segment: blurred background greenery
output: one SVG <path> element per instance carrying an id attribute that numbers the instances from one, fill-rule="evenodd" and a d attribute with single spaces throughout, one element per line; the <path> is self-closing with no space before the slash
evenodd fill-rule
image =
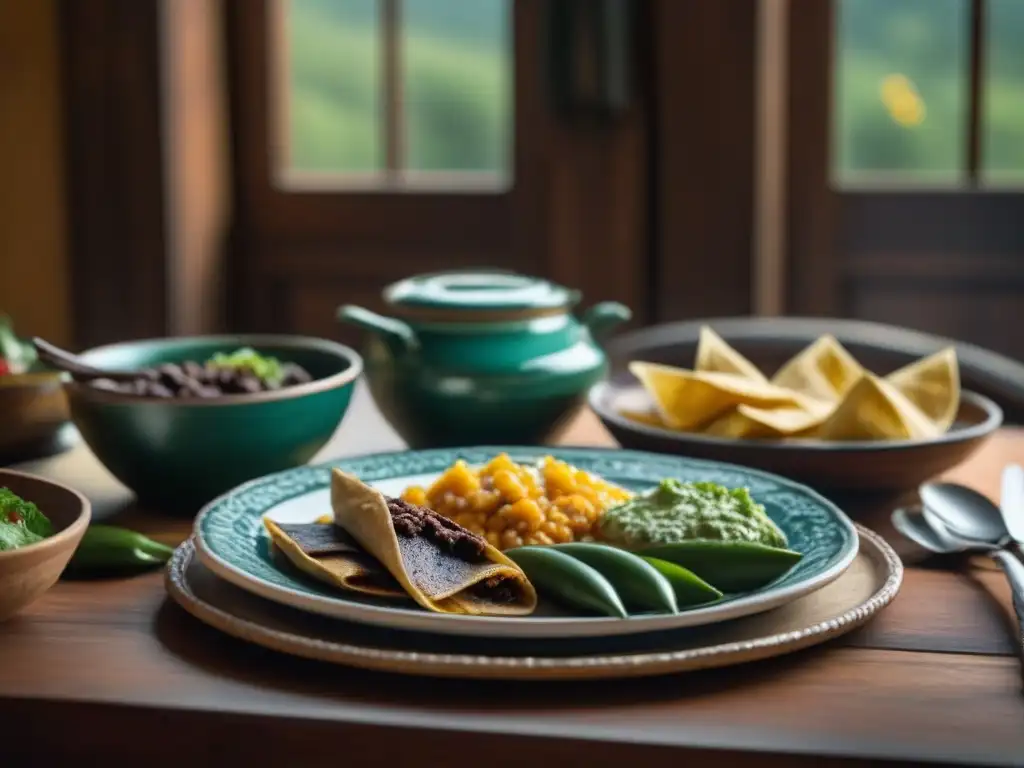
<path id="1" fill-rule="evenodd" d="M 500 171 L 508 165 L 512 107 L 511 46 L 509 0 L 403 0 L 402 48 L 407 168 L 419 170 L 467 170 Z M 288 21 L 290 84 L 290 165 L 292 169 L 324 171 L 362 171 L 382 168 L 384 160 L 381 124 L 383 104 L 379 20 L 376 0 L 291 0 Z"/>
<path id="2" fill-rule="evenodd" d="M 913 179 L 957 181 L 964 173 L 968 95 L 968 0 L 837 0 L 837 52 L 834 106 L 834 165 L 839 180 L 874 171 L 892 171 Z M 509 164 L 511 116 L 510 0 L 404 0 L 402 39 L 408 168 L 422 170 L 505 170 Z M 382 114 L 379 19 L 376 0 L 290 0 L 288 23 L 290 82 L 290 167 L 297 170 L 366 171 L 383 167 Z M 983 167 L 991 178 L 1024 174 L 1024 46 L 1016 44 L 1024 35 L 1024 0 L 989 0 L 988 48 L 983 106 Z"/>

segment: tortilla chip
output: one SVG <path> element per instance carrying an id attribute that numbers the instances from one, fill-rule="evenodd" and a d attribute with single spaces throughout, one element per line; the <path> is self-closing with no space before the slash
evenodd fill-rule
<path id="1" fill-rule="evenodd" d="M 486 541 L 482 541 L 485 561 L 470 562 L 440 547 L 424 536 L 400 536 L 396 534 L 386 496 L 349 474 L 332 469 L 331 498 L 336 524 L 342 527 L 386 568 L 416 602 L 426 609 L 442 613 L 504 615 L 528 615 L 536 608 L 537 596 L 532 585 L 518 566 Z M 473 589 L 495 579 L 499 579 L 511 587 L 514 602 L 498 602 Z"/>
<path id="2" fill-rule="evenodd" d="M 741 439 L 755 439 L 773 436 L 771 429 L 747 416 L 737 408 L 720 416 L 704 428 L 703 433 L 711 436 Z"/>
<path id="3" fill-rule="evenodd" d="M 281 524 L 264 517 L 264 523 L 275 549 L 303 572 L 324 582 L 345 590 L 382 597 L 408 597 L 401 585 L 371 556 L 358 546 L 352 538 L 329 522 L 294 525 Z"/>
<path id="4" fill-rule="evenodd" d="M 814 433 L 815 437 L 827 440 L 921 439 L 934 437 L 939 434 L 939 429 L 912 403 L 891 384 L 870 373 L 865 373 L 831 415 Z"/>
<path id="5" fill-rule="evenodd" d="M 622 409 L 618 412 L 626 418 L 640 424 L 661 428 L 667 428 L 667 425 L 658 413 L 653 409 L 643 411 L 627 409 Z"/>
<path id="6" fill-rule="evenodd" d="M 954 421 L 959 409 L 961 387 L 955 347 L 949 347 L 891 373 L 885 380 L 892 385 L 931 420 L 941 432 L 947 431 Z"/>
<path id="7" fill-rule="evenodd" d="M 783 365 L 771 380 L 774 385 L 793 390 L 820 401 L 838 403 L 857 382 L 864 371 L 860 365 L 832 335 L 823 335 Z"/>
<path id="8" fill-rule="evenodd" d="M 762 383 L 734 374 L 690 371 L 659 364 L 634 361 L 629 364 L 629 370 L 639 379 L 653 399 L 660 417 L 672 428 L 687 431 L 699 430 L 739 405 L 748 405 L 757 407 L 800 406 L 800 394 L 766 383 Z"/>
<path id="9" fill-rule="evenodd" d="M 761 408 L 740 404 L 736 409 L 719 418 L 704 430 L 705 434 L 727 437 L 750 439 L 790 437 L 800 435 L 821 425 L 828 417 L 834 408 L 830 404 L 801 397 L 799 406 L 781 406 L 770 408 Z"/>
<path id="10" fill-rule="evenodd" d="M 733 348 L 708 326 L 703 326 L 700 331 L 696 357 L 695 370 L 699 372 L 724 373 L 736 375 L 764 384 L 768 383 L 767 379 L 756 366 Z"/>
<path id="11" fill-rule="evenodd" d="M 802 400 L 799 407 L 757 408 L 741 405 L 738 409 L 745 417 L 763 426 L 776 436 L 795 436 L 817 427 L 827 419 L 834 409 L 831 404 L 807 398 Z"/>

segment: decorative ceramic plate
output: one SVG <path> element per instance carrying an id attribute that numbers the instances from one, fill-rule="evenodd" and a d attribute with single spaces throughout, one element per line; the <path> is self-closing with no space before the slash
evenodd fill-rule
<path id="1" fill-rule="evenodd" d="M 880 536 L 859 526 L 860 549 L 851 566 L 834 582 L 775 610 L 703 627 L 619 637 L 546 639 L 458 637 L 378 628 L 296 611 L 255 596 L 220 579 L 195 558 L 193 541 L 187 541 L 177 549 L 166 573 L 167 590 L 173 599 L 197 619 L 231 636 L 280 652 L 323 662 L 400 673 L 456 678 L 515 680 L 603 679 L 659 675 L 734 665 L 785 654 L 831 640 L 862 625 L 890 603 L 899 591 L 904 571 L 898 556 Z"/>
<path id="2" fill-rule="evenodd" d="M 852 522 L 833 504 L 806 487 L 779 477 L 733 465 L 631 451 L 576 448 L 473 447 L 378 454 L 290 470 L 254 480 L 209 503 L 198 515 L 193 533 L 200 560 L 218 576 L 256 595 L 308 612 L 395 629 L 458 635 L 517 637 L 597 637 L 662 631 L 718 622 L 772 609 L 819 589 L 839 577 L 858 554 L 858 538 Z M 393 602 L 339 591 L 284 569 L 273 556 L 261 517 L 265 515 L 278 522 L 310 522 L 331 511 L 329 496 L 330 467 L 337 466 L 387 494 L 397 496 L 410 484 L 427 485 L 458 458 L 477 466 L 504 451 L 516 462 L 532 463 L 549 454 L 635 492 L 653 487 L 664 478 L 713 482 L 729 487 L 746 487 L 785 533 L 791 547 L 804 555 L 790 571 L 761 589 L 674 614 L 635 615 L 626 619 L 575 615 L 543 602 L 532 616 L 515 618 L 439 614 L 412 607 L 395 607 Z"/>

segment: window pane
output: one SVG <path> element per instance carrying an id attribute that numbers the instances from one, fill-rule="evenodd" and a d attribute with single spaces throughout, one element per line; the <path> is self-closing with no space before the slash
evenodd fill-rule
<path id="1" fill-rule="evenodd" d="M 910 182 L 955 182 L 965 176 L 966 119 L 968 100 L 969 3 L 964 0 L 838 0 L 838 12 L 834 150 L 835 174 L 841 182 L 882 176 Z"/>
<path id="2" fill-rule="evenodd" d="M 985 65 L 986 79 L 983 97 L 983 142 L 982 161 L 984 177 L 989 180 L 998 181 L 1002 179 L 1020 181 L 1024 175 L 1024 47 L 1020 44 L 1024 35 L 1024 2 L 1020 0 L 989 0 L 986 35 L 987 45 Z"/>
<path id="3" fill-rule="evenodd" d="M 374 171 L 383 167 L 383 145 L 380 126 L 381 102 L 381 51 L 377 0 L 286 0 L 286 40 L 287 170 L 330 172 Z"/>
<path id="4" fill-rule="evenodd" d="M 406 165 L 410 170 L 481 171 L 504 174 L 509 167 L 512 100 L 512 57 L 509 0 L 405 0 L 402 9 L 402 43 Z"/>

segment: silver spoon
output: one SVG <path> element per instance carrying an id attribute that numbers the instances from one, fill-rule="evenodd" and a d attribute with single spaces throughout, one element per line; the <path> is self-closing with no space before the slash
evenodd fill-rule
<path id="1" fill-rule="evenodd" d="M 1024 468 L 1015 464 L 1010 464 L 1004 468 L 1001 485 L 1000 506 L 1003 521 L 1010 535 L 1014 540 L 1019 552 L 1024 541 Z"/>
<path id="2" fill-rule="evenodd" d="M 897 531 L 926 550 L 941 554 L 975 552 L 987 554 L 1002 568 L 1009 582 L 1018 623 L 1017 639 L 1022 662 L 1024 662 L 1024 564 L 1013 554 L 1000 544 L 962 537 L 944 525 L 942 519 L 931 510 L 896 509 L 891 515 L 892 522 Z"/>
<path id="3" fill-rule="evenodd" d="M 996 546 L 1004 546 L 1012 540 L 1000 511 L 989 499 L 973 489 L 954 483 L 924 483 L 919 490 L 921 499 L 927 515 L 934 514 L 950 532 L 964 539 L 983 542 Z"/>
<path id="4" fill-rule="evenodd" d="M 901 508 L 894 511 L 891 517 L 894 528 L 906 538 L 914 542 L 927 551 L 938 554 L 951 554 L 975 551 L 981 553 L 987 553 L 991 547 L 985 545 L 978 546 L 974 544 L 966 548 L 961 546 L 949 536 L 944 528 L 937 528 L 925 516 L 922 510 L 916 509 Z"/>

